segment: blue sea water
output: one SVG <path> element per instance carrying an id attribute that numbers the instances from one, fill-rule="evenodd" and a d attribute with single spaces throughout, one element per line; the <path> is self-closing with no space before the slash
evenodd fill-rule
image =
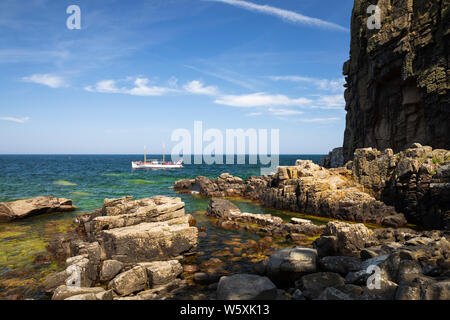
<path id="1" fill-rule="evenodd" d="M 49 266 L 35 265 L 34 260 L 37 255 L 45 251 L 45 247 L 52 237 L 72 222 L 73 218 L 81 212 L 88 212 L 101 207 L 105 198 L 116 198 L 130 195 L 138 199 L 157 195 L 180 196 L 186 204 L 186 212 L 194 215 L 198 222 L 197 226 L 207 231 L 208 237 L 199 239 L 199 250 L 204 253 L 204 259 L 211 257 L 214 252 L 228 247 L 222 240 L 235 237 L 244 241 L 256 239 L 256 235 L 240 231 L 225 231 L 214 226 L 209 218 L 197 213 L 205 210 L 210 200 L 201 197 L 177 194 L 173 189 L 173 185 L 176 180 L 195 177 L 200 175 L 215 178 L 225 172 L 244 179 L 250 176 L 260 175 L 260 164 L 248 164 L 248 157 L 243 165 L 203 165 L 186 164 L 183 169 L 157 170 L 131 170 L 131 161 L 143 160 L 143 155 L 0 155 L 0 202 L 10 201 L 44 195 L 50 195 L 72 199 L 77 211 L 68 213 L 39 216 L 9 223 L 0 224 L 0 298 L 17 293 L 22 297 L 43 298 L 42 293 L 36 291 L 36 287 L 43 276 L 62 267 L 53 264 Z M 288 219 L 289 215 L 283 212 L 261 206 L 248 201 L 233 200 L 243 211 L 257 213 L 268 213 Z M 317 163 L 323 155 L 280 155 L 279 160 L 280 165 L 293 165 L 297 159 L 308 159 Z M 162 159 L 162 155 L 150 155 L 148 159 Z"/>

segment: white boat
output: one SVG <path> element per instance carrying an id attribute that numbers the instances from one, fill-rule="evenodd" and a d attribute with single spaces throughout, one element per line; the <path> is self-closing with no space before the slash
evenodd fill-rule
<path id="1" fill-rule="evenodd" d="M 156 160 L 152 160 L 149 162 L 147 162 L 146 155 L 146 149 L 144 146 L 144 161 L 133 161 L 132 164 L 132 169 L 148 169 L 146 168 L 155 169 L 170 169 L 183 168 L 183 159 L 178 160 L 176 163 L 169 162 L 165 162 L 165 150 L 163 154 L 163 159 L 162 161 Z"/>

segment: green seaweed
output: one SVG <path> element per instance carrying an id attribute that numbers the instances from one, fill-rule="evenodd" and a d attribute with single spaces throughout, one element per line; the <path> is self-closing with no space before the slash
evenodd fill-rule
<path id="1" fill-rule="evenodd" d="M 87 196 L 91 195 L 90 193 L 81 191 L 74 191 L 76 192 L 72 192 L 71 195 L 74 196 Z"/>
<path id="2" fill-rule="evenodd" d="M 154 184 L 155 182 L 147 180 L 141 179 L 135 179 L 131 180 L 126 180 L 130 183 L 135 184 Z"/>
<path id="3" fill-rule="evenodd" d="M 77 184 L 67 181 L 63 180 L 58 180 L 53 182 L 54 185 L 63 186 L 77 186 Z"/>

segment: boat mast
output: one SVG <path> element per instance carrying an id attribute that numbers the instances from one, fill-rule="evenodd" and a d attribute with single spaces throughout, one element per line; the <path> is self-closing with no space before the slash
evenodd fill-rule
<path id="1" fill-rule="evenodd" d="M 144 146 L 144 163 L 146 163 L 146 146 Z"/>
<path id="2" fill-rule="evenodd" d="M 163 165 L 165 162 L 165 143 L 163 143 Z"/>

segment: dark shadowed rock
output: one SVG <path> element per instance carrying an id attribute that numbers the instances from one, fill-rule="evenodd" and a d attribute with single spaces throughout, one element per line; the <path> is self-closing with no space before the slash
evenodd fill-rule
<path id="1" fill-rule="evenodd" d="M 220 279 L 217 290 L 217 298 L 220 300 L 273 300 L 277 298 L 277 288 L 268 278 L 255 275 L 245 274 L 239 274 L 231 276 L 225 276 Z"/>
<path id="2" fill-rule="evenodd" d="M 266 274 L 269 278 L 276 282 L 292 282 L 299 278 L 306 273 L 316 272 L 317 253 L 316 250 L 307 248 L 285 248 L 277 251 L 269 257 L 265 268 Z"/>
<path id="3" fill-rule="evenodd" d="M 361 260 L 357 258 L 353 257 L 341 256 L 327 256 L 329 257 L 324 257 L 320 259 L 320 263 L 321 268 L 325 271 L 331 272 L 338 273 L 344 276 L 352 271 L 356 271 L 360 270 L 361 266 Z"/>
<path id="4" fill-rule="evenodd" d="M 302 291 L 304 296 L 310 299 L 317 299 L 320 295 L 326 288 L 343 286 L 345 284 L 345 280 L 339 274 L 330 272 L 322 272 L 318 273 L 315 273 L 303 276 L 296 284 Z"/>
<path id="5" fill-rule="evenodd" d="M 121 271 L 123 267 L 123 263 L 119 261 L 115 260 L 107 260 L 103 261 L 102 266 L 100 273 L 100 280 L 103 281 L 108 281 L 112 279 Z"/>

